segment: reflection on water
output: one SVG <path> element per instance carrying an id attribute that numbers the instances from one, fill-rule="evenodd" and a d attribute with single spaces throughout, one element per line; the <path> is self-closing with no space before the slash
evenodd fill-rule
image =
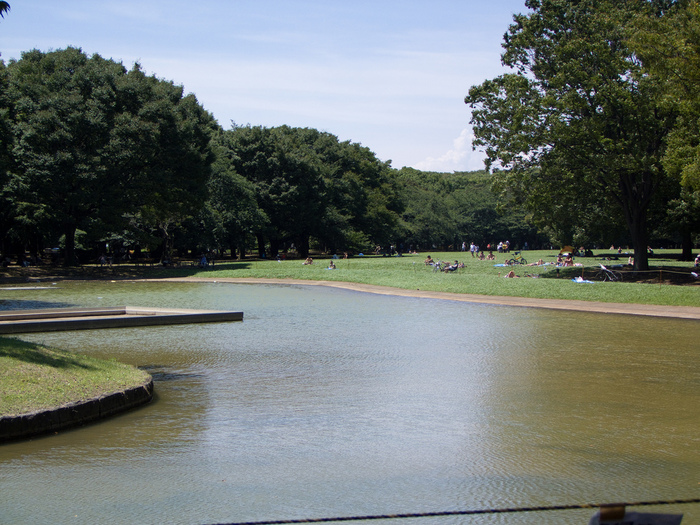
<path id="1" fill-rule="evenodd" d="M 56 302 L 84 306 L 158 306 L 244 310 L 245 322 L 30 335 L 24 338 L 139 365 L 154 375 L 157 397 L 153 404 L 102 423 L 48 437 L 0 447 L 0 523 L 202 523 L 610 501 L 697 497 L 700 467 L 698 338 L 700 327 L 696 322 L 557 312 L 373 295 L 317 287 L 245 285 L 115 283 L 62 284 L 60 290 L 0 291 L 7 300 Z M 590 511 L 425 519 L 421 523 L 587 523 Z M 686 505 L 673 510 L 685 513 L 684 523 L 700 523 L 700 510 Z"/>

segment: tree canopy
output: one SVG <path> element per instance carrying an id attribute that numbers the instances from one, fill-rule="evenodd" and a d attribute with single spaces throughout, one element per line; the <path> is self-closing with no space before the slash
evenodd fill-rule
<path id="1" fill-rule="evenodd" d="M 504 38 L 502 61 L 514 71 L 471 88 L 465 102 L 471 106 L 476 139 L 474 144 L 485 148 L 489 167 L 495 168 L 502 187 L 529 210 L 540 225 L 549 222 L 569 230 L 590 225 L 599 230 L 624 220 L 631 237 L 637 269 L 647 269 L 648 213 L 666 176 L 662 162 L 666 139 L 674 124 L 676 112 L 663 103 L 663 88 L 656 79 L 645 74 L 638 59 L 627 43 L 624 27 L 640 16 L 655 16 L 651 3 L 642 0 L 527 0 L 526 5 L 532 12 L 516 16 Z"/>
<path id="2" fill-rule="evenodd" d="M 5 125 L 9 132 L 2 146 L 11 141 L 11 163 L 4 188 L 4 205 L 14 220 L 15 226 L 33 231 L 35 236 L 50 235 L 58 229 L 64 237 L 67 263 L 75 263 L 75 237 L 78 230 L 91 232 L 97 236 L 119 227 L 130 213 L 160 224 L 168 217 L 178 217 L 192 211 L 204 201 L 211 157 L 208 147 L 209 137 L 214 121 L 198 104 L 193 96 L 183 97 L 182 88 L 143 74 L 138 65 L 128 72 L 121 64 L 95 55 L 89 57 L 76 47 L 46 53 L 36 50 L 24 53 L 21 59 L 7 65 L 5 113 L 0 113 L 0 125 Z"/>
<path id="3" fill-rule="evenodd" d="M 393 187 L 388 164 L 380 162 L 370 150 L 349 142 L 340 142 L 334 135 L 307 128 L 244 126 L 235 126 L 223 134 L 223 152 L 234 171 L 251 183 L 261 212 L 254 228 L 262 256 L 266 239 L 270 244 L 270 255 L 275 256 L 282 247 L 294 244 L 301 256 L 308 254 L 311 238 L 317 239 L 327 249 L 362 249 L 370 239 L 375 242 L 383 242 L 391 236 L 396 225 L 401 204 Z"/>
<path id="4" fill-rule="evenodd" d="M 698 230 L 700 143 L 697 138 L 700 106 L 697 101 L 698 0 L 672 2 L 636 0 L 528 0 L 529 14 L 516 16 L 505 37 L 503 59 L 514 71 L 472 88 L 465 101 L 472 106 L 477 146 L 485 147 L 491 172 L 435 173 L 406 168 L 397 171 L 364 146 L 312 128 L 237 126 L 224 130 L 193 96 L 172 82 L 146 75 L 138 64 L 127 70 L 122 64 L 72 48 L 47 52 L 32 50 L 0 67 L 0 221 L 3 255 L 38 255 L 44 248 L 61 246 L 66 264 L 95 259 L 102 252 L 146 251 L 166 262 L 172 254 L 230 250 L 241 258 L 256 242 L 259 256 L 272 257 L 293 247 L 303 257 L 312 249 L 330 253 L 368 251 L 378 245 L 425 249 L 458 247 L 472 241 L 482 246 L 510 239 L 512 246 L 576 243 L 591 246 L 634 241 L 637 268 L 645 267 L 648 233 L 676 240 L 679 233 L 687 247 Z"/>

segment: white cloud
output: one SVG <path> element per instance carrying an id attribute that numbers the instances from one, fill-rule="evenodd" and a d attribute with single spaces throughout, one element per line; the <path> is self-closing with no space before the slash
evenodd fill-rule
<path id="1" fill-rule="evenodd" d="M 456 139 L 453 140 L 452 148 L 439 157 L 429 157 L 417 163 L 412 167 L 424 171 L 446 172 L 461 171 L 474 171 L 484 169 L 483 163 L 485 156 L 481 151 L 472 149 L 472 141 L 474 137 L 470 128 L 464 128 Z"/>

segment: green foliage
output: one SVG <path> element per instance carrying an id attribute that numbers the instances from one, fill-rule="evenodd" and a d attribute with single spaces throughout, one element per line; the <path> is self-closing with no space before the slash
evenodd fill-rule
<path id="1" fill-rule="evenodd" d="M 433 246 L 460 246 L 462 242 L 474 242 L 484 248 L 489 243 L 496 244 L 501 241 L 510 240 L 514 245 L 521 246 L 527 241 L 531 247 L 544 241 L 520 210 L 507 206 L 499 210 L 497 197 L 492 190 L 493 177 L 484 172 L 446 174 L 423 172 L 410 168 L 404 168 L 397 173 L 407 207 L 403 214 L 406 231 L 406 242 L 426 249 Z"/>
<path id="2" fill-rule="evenodd" d="M 286 127 L 270 128 L 247 126 L 235 127 L 225 132 L 221 144 L 223 157 L 230 163 L 229 167 L 252 185 L 259 210 L 254 221 L 248 224 L 261 242 L 268 238 L 272 257 L 285 246 L 294 243 L 302 255 L 307 254 L 312 237 L 332 251 L 349 248 L 364 237 L 383 240 L 392 235 L 398 223 L 398 211 L 401 205 L 387 165 L 379 162 L 370 150 L 349 142 L 339 142 L 335 136 L 312 129 Z"/>
<path id="3" fill-rule="evenodd" d="M 52 52 L 30 51 L 6 65 L 0 61 L 0 206 L 3 255 L 62 245 L 69 264 L 81 249 L 149 249 L 152 256 L 169 258 L 172 251 L 230 250 L 243 256 L 256 240 L 260 255 L 273 256 L 294 244 L 302 256 L 312 247 L 327 252 L 367 252 L 376 245 L 456 246 L 473 241 L 483 247 L 507 239 L 515 246 L 555 243 L 585 245 L 634 241 L 638 267 L 646 265 L 647 223 L 658 226 L 654 233 L 675 241 L 681 236 L 687 252 L 691 247 L 697 196 L 689 190 L 679 193 L 679 180 L 692 190 L 698 146 L 696 72 L 683 61 L 696 61 L 697 2 L 650 2 L 627 0 L 619 5 L 611 0 L 529 0 L 530 15 L 518 15 L 505 37 L 503 61 L 515 71 L 472 88 L 466 100 L 472 106 L 477 146 L 485 146 L 493 173 L 428 173 L 408 168 L 394 170 L 366 147 L 311 128 L 235 126 L 225 132 L 184 88 L 145 74 L 137 63 L 129 72 L 122 64 L 72 48 Z M 660 49 L 671 58 L 666 63 L 653 53 L 654 37 L 665 30 Z M 673 74 L 688 78 L 671 82 Z"/>
<path id="4" fill-rule="evenodd" d="M 121 64 L 95 55 L 88 57 L 79 48 L 68 49 L 46 53 L 36 50 L 24 53 L 19 61 L 11 61 L 7 69 L 8 78 L 7 103 L 10 113 L 13 165 L 5 191 L 15 222 L 52 238 L 64 235 L 67 263 L 75 262 L 75 231 L 80 228 L 98 238 L 127 225 L 125 218 L 138 216 L 141 224 L 163 230 L 197 210 L 204 201 L 212 156 L 209 147 L 210 134 L 215 127 L 214 119 L 203 110 L 192 95 L 183 96 L 182 88 L 143 74 L 138 65 L 128 72 Z"/>
<path id="5" fill-rule="evenodd" d="M 525 206 L 537 224 L 552 224 L 560 237 L 571 236 L 580 228 L 603 231 L 610 225 L 624 220 L 635 248 L 635 263 L 640 270 L 647 267 L 648 213 L 665 173 L 661 162 L 666 138 L 674 123 L 675 113 L 664 104 L 660 83 L 642 72 L 634 54 L 627 46 L 623 29 L 633 16 L 644 16 L 646 3 L 640 0 L 627 0 L 621 3 L 604 0 L 529 0 L 526 4 L 533 12 L 517 16 L 505 36 L 503 62 L 515 71 L 471 88 L 465 100 L 471 107 L 477 146 L 485 147 L 490 165 L 500 170 L 500 182 L 516 202 Z"/>
<path id="6" fill-rule="evenodd" d="M 630 44 L 643 64 L 646 71 L 662 82 L 666 95 L 666 103 L 679 112 L 680 116 L 669 138 L 669 146 L 664 159 L 665 166 L 671 174 L 679 177 L 685 186 L 696 191 L 700 190 L 700 143 L 698 139 L 698 117 L 700 111 L 700 4 L 697 0 L 674 2 L 656 16 L 637 16 L 630 25 L 627 33 Z"/>

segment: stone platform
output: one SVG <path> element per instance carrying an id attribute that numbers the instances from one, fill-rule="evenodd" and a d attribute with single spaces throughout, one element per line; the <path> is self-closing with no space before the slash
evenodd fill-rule
<path id="1" fill-rule="evenodd" d="M 39 332 L 132 327 L 198 323 L 243 321 L 243 312 L 137 307 L 122 306 L 117 307 L 83 308 L 64 308 L 0 311 L 0 335 Z"/>

